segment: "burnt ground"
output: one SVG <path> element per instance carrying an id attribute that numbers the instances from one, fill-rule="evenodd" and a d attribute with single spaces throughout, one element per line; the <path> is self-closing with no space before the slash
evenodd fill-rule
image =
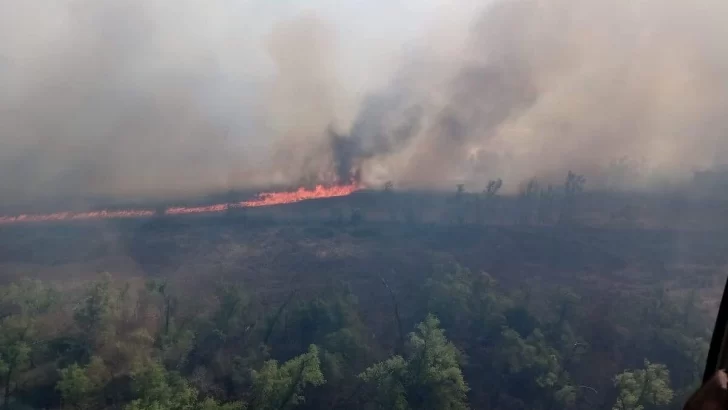
<path id="1" fill-rule="evenodd" d="M 219 280 L 242 281 L 251 291 L 273 306 L 295 289 L 309 293 L 333 283 L 346 283 L 357 294 L 367 315 L 383 315 L 389 307 L 389 296 L 380 279 L 385 278 L 396 291 L 404 304 L 421 287 L 427 272 L 455 262 L 474 270 L 487 272 L 508 287 L 566 285 L 602 296 L 615 292 L 642 292 L 661 286 L 676 292 L 698 288 L 708 306 L 714 309 L 728 265 L 728 231 L 723 224 L 726 206 L 723 202 L 691 201 L 684 198 L 645 197 L 592 194 L 581 198 L 574 224 L 564 225 L 553 223 L 516 223 L 520 201 L 504 198 L 490 210 L 482 224 L 476 224 L 467 217 L 462 225 L 449 219 L 448 198 L 440 195 L 363 193 L 346 197 L 244 211 L 234 214 L 114 221 L 94 221 L 0 226 L 0 280 L 7 282 L 22 276 L 41 278 L 66 286 L 96 277 L 99 272 L 107 271 L 117 278 L 171 277 L 180 282 L 193 295 L 198 288 Z M 612 215 L 625 208 L 635 215 L 626 220 Z M 413 217 L 401 216 L 403 209 L 417 209 Z"/>

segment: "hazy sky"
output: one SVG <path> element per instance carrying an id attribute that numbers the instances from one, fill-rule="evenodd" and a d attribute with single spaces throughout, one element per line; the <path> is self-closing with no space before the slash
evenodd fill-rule
<path id="1" fill-rule="evenodd" d="M 60 194 L 155 194 L 210 190 L 291 181 L 300 169 L 277 170 L 270 162 L 287 145 L 295 152 L 309 140 L 316 140 L 328 123 L 351 121 L 360 98 L 387 78 L 394 69 L 402 51 L 417 39 L 442 9 L 440 1 L 427 0 L 373 1 L 308 1 L 96 0 L 0 0 L 0 192 L 4 202 Z M 315 100 L 321 94 L 333 111 L 307 114 L 305 105 L 311 104 L 314 111 L 323 107 L 298 95 L 302 88 L 310 89 Z M 312 123 L 300 133 L 289 130 L 308 120 Z M 286 145 L 288 139 L 300 141 Z"/>
<path id="2" fill-rule="evenodd" d="M 165 196 L 331 179 L 340 152 L 332 148 L 331 129 L 348 139 L 350 162 L 363 169 L 363 182 L 377 186 L 388 179 L 404 185 L 448 186 L 457 181 L 483 185 L 490 178 L 503 177 L 509 190 L 530 177 L 561 179 L 567 169 L 597 176 L 589 181 L 596 184 L 611 160 L 625 156 L 643 161 L 648 177 L 630 183 L 647 187 L 656 180 L 685 180 L 692 170 L 720 165 L 728 152 L 726 111 L 728 62 L 728 6 L 720 0 L 490 0 L 311 1 L 151 0 L 0 0 L 0 202 L 5 204 L 64 195 Z"/>

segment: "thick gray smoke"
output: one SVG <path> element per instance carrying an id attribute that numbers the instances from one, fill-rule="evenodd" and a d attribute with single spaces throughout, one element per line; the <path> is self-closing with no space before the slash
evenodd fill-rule
<path id="1" fill-rule="evenodd" d="M 378 0 L 368 7 L 327 2 L 311 5 L 304 1 L 272 2 L 261 0 L 207 2 L 194 0 L 88 0 L 30 1 L 0 0 L 0 202 L 7 204 L 61 196 L 113 195 L 122 197 L 184 195 L 248 187 L 268 187 L 272 184 L 295 184 L 303 180 L 332 180 L 334 176 L 329 129 L 345 130 L 356 113 L 357 99 L 394 68 L 393 55 L 415 34 L 399 28 L 396 19 L 378 16 L 385 2 Z M 415 22 L 425 20 L 427 8 L 412 0 L 402 0 L 389 6 L 399 16 Z M 377 22 L 382 32 L 367 40 L 367 25 Z M 382 68 L 364 67 L 363 62 L 375 63 Z M 358 15 L 363 23 L 353 24 Z"/>
<path id="2" fill-rule="evenodd" d="M 402 73 L 396 84 L 411 84 L 411 90 L 388 111 L 362 118 L 370 130 L 361 135 L 395 142 L 400 148 L 370 160 L 364 174 L 376 180 L 393 179 L 428 186 L 434 183 L 473 182 L 482 185 L 490 177 L 503 177 L 513 190 L 519 181 L 534 177 L 561 180 L 569 168 L 588 175 L 592 184 L 609 184 L 615 159 L 630 157 L 616 165 L 641 164 L 631 178 L 620 180 L 630 188 L 647 188 L 690 179 L 693 170 L 724 165 L 728 146 L 728 118 L 723 114 L 728 104 L 728 45 L 722 40 L 728 33 L 728 4 L 720 1 L 647 0 L 638 2 L 623 0 L 515 0 L 492 3 L 475 23 L 463 47 L 449 55 L 449 65 L 445 71 Z M 403 136 L 397 124 L 418 124 Z"/>
<path id="3" fill-rule="evenodd" d="M 504 0 L 478 4 L 473 1 L 378 1 L 348 5 L 327 1 L 316 4 L 260 1 L 218 2 L 155 0 L 62 0 L 44 3 L 0 0 L 0 196 L 2 204 L 71 195 L 153 196 L 182 195 L 275 184 L 340 181 L 360 169 L 363 183 L 377 185 L 389 180 L 401 185 L 448 186 L 455 182 L 482 184 L 489 178 L 502 177 L 511 188 L 532 176 L 561 179 L 567 168 L 590 175 L 590 183 L 605 183 L 610 162 L 625 155 L 645 165 L 637 177 L 628 178 L 635 188 L 688 178 L 693 170 L 720 166 L 727 151 L 728 66 L 728 5 L 718 0 L 681 1 L 677 0 Z"/>

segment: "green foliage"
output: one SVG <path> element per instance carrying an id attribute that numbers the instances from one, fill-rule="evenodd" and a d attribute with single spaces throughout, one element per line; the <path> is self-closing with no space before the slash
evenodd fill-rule
<path id="1" fill-rule="evenodd" d="M 192 330 L 186 329 L 180 329 L 172 327 L 168 334 L 162 336 L 160 340 L 160 354 L 163 362 L 169 366 L 178 370 L 182 369 L 187 364 L 189 355 L 194 348 L 195 338 L 195 334 Z"/>
<path id="2" fill-rule="evenodd" d="M 641 299 L 620 304 L 620 314 L 625 317 L 611 320 L 621 320 L 623 326 L 632 330 L 630 336 L 637 340 L 637 345 L 646 347 L 636 352 L 639 356 L 635 358 L 654 357 L 671 369 L 681 369 L 673 373 L 672 377 L 677 386 L 693 386 L 701 380 L 704 365 L 707 354 L 711 328 L 705 323 L 710 316 L 705 314 L 688 321 L 684 320 L 694 308 L 694 296 L 691 291 L 684 297 L 670 295 L 666 289 L 660 287 Z M 628 316 L 628 312 L 638 312 L 640 314 Z"/>
<path id="3" fill-rule="evenodd" d="M 4 309 L 13 309 L 13 315 L 28 318 L 34 318 L 43 313 L 47 312 L 55 303 L 57 298 L 56 291 L 52 288 L 37 280 L 23 279 L 18 282 L 9 285 L 1 291 L 0 296 Z"/>
<path id="4" fill-rule="evenodd" d="M 64 404 L 73 408 L 81 408 L 85 409 L 94 407 L 98 398 L 100 391 L 110 379 L 110 374 L 108 369 L 101 358 L 94 356 L 89 363 L 84 368 L 75 363 L 59 371 L 60 379 L 56 385 L 56 389 L 60 392 Z"/>
<path id="5" fill-rule="evenodd" d="M 287 328 L 286 332 L 288 337 L 298 342 L 297 348 L 303 347 L 317 341 L 321 341 L 332 333 L 346 327 L 348 320 L 349 308 L 348 310 L 349 301 L 337 298 L 330 299 L 316 298 L 316 299 L 298 304 L 286 318 Z"/>
<path id="6" fill-rule="evenodd" d="M 260 341 L 255 339 L 258 319 L 252 299 L 241 284 L 222 282 L 215 285 L 210 314 L 204 316 L 198 315 L 194 316 L 193 325 L 185 328 L 173 326 L 168 337 L 164 339 L 163 347 L 165 364 L 171 368 L 184 369 L 193 369 L 194 373 L 206 375 L 204 380 L 198 379 L 195 385 L 204 392 L 215 389 L 215 382 L 229 383 L 236 390 L 249 386 L 250 368 L 259 365 L 261 356 L 268 353 L 255 349 Z"/>
<path id="7" fill-rule="evenodd" d="M 101 279 L 94 282 L 88 287 L 80 304 L 75 308 L 74 317 L 76 323 L 89 350 L 99 343 L 103 343 L 107 339 L 112 336 L 113 330 L 113 324 L 112 320 L 115 308 L 113 304 L 115 297 L 111 282 L 111 277 L 108 273 L 104 273 Z"/>
<path id="8" fill-rule="evenodd" d="M 539 387 L 559 391 L 570 384 L 563 370 L 561 358 L 557 350 L 549 345 L 540 330 L 536 329 L 525 340 L 516 332 L 511 329 L 507 328 L 502 331 L 502 338 L 499 345 L 498 356 L 501 357 L 508 372 L 512 374 L 527 371 L 532 375 L 532 379 Z"/>
<path id="9" fill-rule="evenodd" d="M 183 378 L 177 372 L 168 372 L 158 363 L 151 363 L 146 365 L 138 365 L 132 374 L 132 386 L 137 399 L 133 400 L 129 405 L 125 406 L 125 410 L 243 410 L 246 406 L 241 402 L 223 404 L 209 397 L 199 402 L 197 391 Z"/>
<path id="10" fill-rule="evenodd" d="M 305 400 L 303 392 L 307 386 L 320 386 L 326 382 L 320 368 L 319 351 L 315 345 L 311 345 L 307 353 L 298 356 L 280 365 L 274 360 L 266 361 L 261 370 L 253 372 L 253 408 L 263 410 L 281 410 L 294 408 Z"/>
<path id="11" fill-rule="evenodd" d="M 346 288 L 336 292 L 328 292 L 324 295 L 311 300 L 298 302 L 284 316 L 285 326 L 270 337 L 271 353 L 273 357 L 286 359 L 314 344 L 321 348 L 322 368 L 327 381 L 352 379 L 358 370 L 362 368 L 370 354 L 364 335 L 365 327 L 359 316 L 356 299 Z"/>
<path id="12" fill-rule="evenodd" d="M 576 403 L 577 397 L 577 388 L 572 385 L 566 384 L 559 389 L 555 391 L 553 395 L 557 403 L 561 404 L 562 406 L 567 408 L 572 406 Z"/>
<path id="13" fill-rule="evenodd" d="M 419 387 L 420 404 L 424 406 L 439 409 L 467 409 L 466 396 L 468 388 L 464 380 L 460 367 L 460 352 L 452 343 L 447 341 L 443 330 L 439 328 L 439 321 L 434 315 L 428 315 L 424 322 L 418 324 L 416 332 L 410 334 L 410 349 L 411 353 L 410 362 L 416 376 L 414 384 Z"/>
<path id="14" fill-rule="evenodd" d="M 661 406 L 669 404 L 672 400 L 674 394 L 670 386 L 669 372 L 666 366 L 661 364 L 655 364 L 645 360 L 644 365 L 644 369 L 630 370 L 624 372 L 616 376 L 614 380 L 615 387 L 618 389 L 618 396 L 615 404 L 612 410 L 643 410 L 645 405 Z"/>
<path id="15" fill-rule="evenodd" d="M 4 402 L 8 405 L 12 391 L 13 385 L 19 374 L 29 366 L 33 350 L 42 347 L 41 340 L 36 339 L 37 333 L 36 324 L 40 316 L 48 312 L 55 302 L 55 292 L 41 282 L 32 280 L 23 280 L 0 289 L 0 301 L 2 309 L 2 315 L 0 319 L 0 376 L 4 389 Z"/>
<path id="16" fill-rule="evenodd" d="M 86 375 L 89 380 L 90 384 L 93 389 L 99 389 L 105 385 L 109 380 L 112 376 L 109 369 L 100 357 L 94 356 L 86 366 L 84 370 Z"/>
<path id="17" fill-rule="evenodd" d="M 245 410 L 246 406 L 242 402 L 220 403 L 215 400 L 211 398 L 207 398 L 204 400 L 195 407 L 195 410 Z"/>
<path id="18" fill-rule="evenodd" d="M 196 393 L 177 373 L 167 372 L 159 363 L 151 363 L 147 365 L 138 364 L 131 374 L 133 391 L 138 398 L 132 401 L 125 409 L 129 410 L 193 409 L 196 401 Z"/>
<path id="19" fill-rule="evenodd" d="M 375 387 L 374 403 L 380 408 L 405 409 L 467 409 L 467 396 L 468 388 L 460 368 L 461 355 L 457 348 L 447 340 L 437 318 L 429 314 L 423 323 L 417 324 L 417 331 L 410 334 L 409 339 L 407 359 L 397 356 L 376 364 L 364 371 L 360 376 L 362 380 Z"/>
<path id="20" fill-rule="evenodd" d="M 0 360 L 0 373 L 6 382 L 12 380 L 12 377 L 18 372 L 23 370 L 28 366 L 31 348 L 28 342 L 21 340 L 14 340 L 6 339 L 0 342 L 0 356 L 2 357 Z"/>
<path id="21" fill-rule="evenodd" d="M 215 308 L 210 316 L 199 320 L 198 333 L 196 338 L 199 342 L 197 347 L 205 350 L 218 348 L 232 343 L 239 344 L 248 336 L 251 329 L 257 320 L 252 313 L 252 300 L 240 284 L 219 283 L 215 288 L 214 298 L 215 302 Z"/>
<path id="22" fill-rule="evenodd" d="M 370 384 L 374 387 L 376 394 L 373 400 L 380 409 L 404 410 L 411 409 L 406 396 L 408 385 L 408 363 L 400 356 L 395 356 L 391 358 L 367 368 L 359 377 L 364 381 Z"/>
<path id="23" fill-rule="evenodd" d="M 498 289 L 498 282 L 486 273 L 475 274 L 469 269 L 456 265 L 446 269 L 440 268 L 426 281 L 425 290 L 427 310 L 442 320 L 442 326 L 452 332 L 458 331 L 486 338 L 493 338 L 500 332 L 500 328 L 507 323 L 506 313 L 514 304 L 510 298 Z"/>
<path id="24" fill-rule="evenodd" d="M 151 280 L 146 283 L 147 290 L 153 294 L 159 294 L 161 301 L 159 309 L 162 316 L 162 336 L 165 337 L 169 335 L 175 308 L 177 304 L 177 299 L 170 288 L 168 280 Z"/>
<path id="25" fill-rule="evenodd" d="M 426 280 L 424 291 L 407 300 L 400 310 L 402 324 L 432 312 L 405 338 L 395 340 L 393 328 L 382 330 L 361 317 L 377 320 L 378 311 L 360 305 L 348 288 L 329 288 L 310 300 L 292 292 L 269 326 L 260 326 L 266 312 L 256 298 L 238 284 L 221 284 L 194 304 L 176 296 L 168 282 L 150 282 L 148 288 L 139 289 L 132 284 L 114 284 L 108 274 L 89 285 L 82 295 L 57 308 L 55 292 L 40 282 L 28 280 L 0 288 L 0 379 L 6 391 L 5 400 L 11 408 L 59 408 L 101 410 L 110 406 L 132 410 L 229 410 L 245 408 L 243 398 L 254 409 L 333 408 L 393 409 L 466 409 L 470 401 L 475 408 L 553 410 L 597 407 L 596 399 L 615 397 L 614 410 L 642 410 L 667 405 L 690 393 L 699 379 L 707 348 L 708 327 L 698 307 L 699 294 L 662 291 L 614 298 L 603 308 L 575 289 L 538 283 L 517 291 L 498 284 L 491 276 L 456 265 L 446 269 L 435 269 Z M 658 357 L 662 365 L 647 363 L 643 369 L 620 371 L 642 357 Z M 580 361 L 605 363 L 603 375 L 586 372 Z M 396 343 L 396 355 L 372 365 L 372 356 L 391 350 Z M 621 355 L 612 356 L 612 345 Z"/>
<path id="26" fill-rule="evenodd" d="M 439 274 L 434 277 L 428 279 L 426 283 L 426 288 L 428 292 L 428 310 L 432 312 L 440 318 L 448 326 L 454 325 L 458 317 L 468 317 L 472 315 L 473 303 L 473 296 L 475 278 L 471 271 L 456 264 L 453 269 Z"/>
<path id="27" fill-rule="evenodd" d="M 60 379 L 57 384 L 57 388 L 60 392 L 64 403 L 72 407 L 78 407 L 88 394 L 92 387 L 92 385 L 84 369 L 76 363 L 64 369 L 60 370 Z"/>
<path id="28" fill-rule="evenodd" d="M 554 402 L 566 407 L 573 405 L 577 399 L 578 393 L 566 368 L 567 364 L 574 362 L 585 349 L 574 349 L 581 344 L 568 321 L 575 317 L 576 305 L 580 303 L 579 296 L 566 288 L 559 288 L 554 292 L 549 292 L 551 303 L 539 312 L 546 323 L 541 322 L 527 309 L 530 295 L 515 293 L 509 294 L 500 289 L 496 281 L 487 274 L 476 274 L 457 265 L 450 269 L 437 271 L 427 282 L 427 305 L 432 312 L 443 317 L 443 325 L 460 340 L 480 340 L 479 344 L 468 352 L 472 357 L 472 362 L 503 406 L 509 400 L 518 398 L 523 401 Z M 549 333 L 542 332 L 538 327 L 545 327 Z"/>

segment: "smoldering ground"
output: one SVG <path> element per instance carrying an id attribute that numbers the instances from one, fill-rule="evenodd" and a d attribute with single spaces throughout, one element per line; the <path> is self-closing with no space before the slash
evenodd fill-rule
<path id="1" fill-rule="evenodd" d="M 645 164 L 639 177 L 623 181 L 638 189 L 688 178 L 693 170 L 721 166 L 727 150 L 725 110 L 728 96 L 726 57 L 727 6 L 717 0 L 696 1 L 523 0 L 437 2 L 377 2 L 333 12 L 331 3 L 314 5 L 208 2 L 69 0 L 44 4 L 0 0 L 0 195 L 5 203 L 68 195 L 157 196 L 201 193 L 228 189 L 342 179 L 346 173 L 360 168 L 362 181 L 373 186 L 391 180 L 398 184 L 432 187 L 461 182 L 483 185 L 488 178 L 502 177 L 510 188 L 531 177 L 561 179 L 568 168 L 588 175 L 591 184 L 605 183 L 605 170 L 613 159 L 628 156 Z"/>

